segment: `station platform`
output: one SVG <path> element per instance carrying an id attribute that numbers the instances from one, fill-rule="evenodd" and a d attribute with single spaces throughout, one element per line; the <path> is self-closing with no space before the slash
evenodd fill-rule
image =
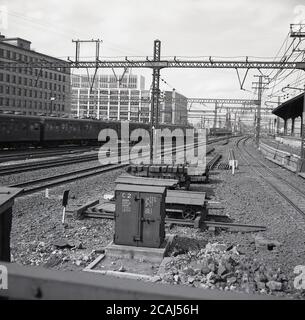
<path id="1" fill-rule="evenodd" d="M 278 142 L 273 139 L 262 139 L 260 145 L 260 149 L 261 153 L 265 156 L 265 158 L 272 162 L 297 174 L 301 177 L 305 179 L 305 172 L 298 172 L 298 168 L 300 159 L 300 148 L 298 149 Z"/>
<path id="2" fill-rule="evenodd" d="M 262 142 L 278 150 L 283 151 L 294 154 L 300 156 L 301 141 L 301 137 L 283 136 L 277 136 L 274 138 L 270 137 L 266 138 L 262 138 Z"/>

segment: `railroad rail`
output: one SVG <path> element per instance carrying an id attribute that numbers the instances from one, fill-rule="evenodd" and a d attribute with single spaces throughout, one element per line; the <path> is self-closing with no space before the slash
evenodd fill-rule
<path id="1" fill-rule="evenodd" d="M 253 225 L 237 223 L 233 223 L 227 216 L 219 215 L 210 215 L 208 214 L 205 220 L 202 216 L 198 216 L 194 219 L 190 219 L 176 218 L 166 217 L 165 222 L 169 227 L 169 228 L 173 225 L 192 227 L 198 229 L 216 228 L 223 229 L 229 229 L 230 231 L 245 232 L 251 232 L 266 231 L 266 226 Z M 94 204 L 92 207 L 85 205 L 82 209 L 78 209 L 75 211 L 68 211 L 74 213 L 74 215 L 81 219 L 85 218 L 89 218 L 104 219 L 114 220 L 114 212 L 101 212 L 94 207 Z M 98 200 L 92 203 L 98 204 Z"/>
<path id="2" fill-rule="evenodd" d="M 29 181 L 17 184 L 11 185 L 9 187 L 21 188 L 25 188 L 19 196 L 22 196 L 34 193 L 40 191 L 44 189 L 53 187 L 59 185 L 69 183 L 81 179 L 86 178 L 103 173 L 110 171 L 116 170 L 126 166 L 125 162 L 124 164 L 98 166 L 95 167 L 78 170 L 71 172 L 43 178 L 31 180 Z"/>
<path id="3" fill-rule="evenodd" d="M 129 163 L 125 162 L 120 164 L 110 165 L 100 165 L 88 168 L 76 170 L 70 172 L 32 180 L 16 184 L 11 185 L 8 187 L 21 188 L 25 189 L 19 196 L 29 195 L 45 189 L 72 182 L 80 179 L 87 178 L 92 176 L 119 169 L 125 167 Z M 208 165 L 213 167 L 213 161 L 217 162 L 213 156 L 212 162 L 211 164 L 211 160 Z M 167 151 L 163 151 L 164 154 L 168 153 L 173 150 L 171 149 Z M 210 148 L 209 152 L 214 151 L 214 148 Z M 193 147 L 191 145 L 186 148 Z M 96 157 L 98 155 L 93 155 Z M 180 147 L 176 148 L 176 150 Z"/>
<path id="4" fill-rule="evenodd" d="M 81 148 L 78 146 L 71 147 L 67 146 L 66 147 L 50 149 L 50 148 L 46 149 L 42 149 L 32 150 L 32 152 L 29 152 L 29 150 L 24 150 L 19 152 L 7 151 L 0 150 L 1 153 L 0 158 L 0 163 L 11 161 L 27 160 L 28 159 L 43 158 L 50 157 L 67 154 L 72 154 L 84 152 L 92 150 L 98 146 L 83 147 Z"/>
<path id="5" fill-rule="evenodd" d="M 73 164 L 90 161 L 98 160 L 98 153 L 94 154 L 78 155 L 74 156 L 66 157 L 59 159 L 53 159 L 41 161 L 35 161 L 28 163 L 15 164 L 11 165 L 0 166 L 0 176 L 4 175 L 15 174 L 30 171 L 50 168 L 53 167 Z M 219 138 L 213 139 L 207 142 L 207 144 L 213 144 L 221 141 L 225 139 L 226 141 L 229 137 L 221 137 Z"/>
<path id="6" fill-rule="evenodd" d="M 259 176 L 269 185 L 290 205 L 299 213 L 305 218 L 305 192 L 293 184 L 282 177 L 263 162 L 247 150 L 246 145 L 246 141 L 250 139 L 250 137 L 244 137 L 236 142 L 236 146 L 239 151 L 241 156 L 244 160 L 258 176 Z M 257 166 L 254 167 L 250 160 L 254 160 L 254 163 L 260 165 L 259 167 Z M 243 145 L 241 149 L 240 145 L 241 141 Z M 245 153 L 247 156 L 246 158 Z"/>
<path id="7" fill-rule="evenodd" d="M 50 168 L 53 167 L 73 164 L 90 161 L 98 160 L 98 158 L 97 153 L 95 154 L 83 155 L 79 155 L 70 157 L 66 157 L 59 159 L 53 159 L 41 161 L 35 161 L 28 163 L 22 163 L 10 165 L 8 165 L 0 167 L 0 176 L 12 174 L 15 174 L 24 172 L 37 170 Z"/>

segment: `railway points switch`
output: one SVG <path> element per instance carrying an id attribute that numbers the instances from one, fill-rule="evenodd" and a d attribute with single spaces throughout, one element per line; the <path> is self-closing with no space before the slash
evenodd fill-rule
<path id="1" fill-rule="evenodd" d="M 158 186 L 132 185 L 126 184 L 117 184 L 115 192 L 116 203 L 115 216 L 115 228 L 114 243 L 118 245 L 124 245 L 145 247 L 158 248 L 164 243 L 165 237 L 165 214 L 166 216 L 165 205 L 166 187 Z"/>

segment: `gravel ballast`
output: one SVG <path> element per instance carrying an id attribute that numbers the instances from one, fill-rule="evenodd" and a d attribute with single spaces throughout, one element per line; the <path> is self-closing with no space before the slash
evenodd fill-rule
<path id="1" fill-rule="evenodd" d="M 210 175 L 211 183 L 207 185 L 192 185 L 191 190 L 202 191 L 209 191 L 213 201 L 219 201 L 225 209 L 222 213 L 230 216 L 234 222 L 267 226 L 267 231 L 255 233 L 198 231 L 187 227 L 173 227 L 169 232 L 176 235 L 166 266 L 153 281 L 223 290 L 241 291 L 247 293 L 271 294 L 286 297 L 303 298 L 303 291 L 294 288 L 293 282 L 296 276 L 294 268 L 305 263 L 305 239 L 304 218 L 299 215 L 268 185 L 252 171 L 236 152 L 240 167 L 233 176 L 229 170 L 216 170 Z M 70 196 L 68 210 L 75 208 L 77 204 L 82 204 L 98 199 L 102 199 L 104 194 L 113 192 L 115 178 L 125 170 L 121 169 L 71 183 L 50 190 L 50 199 L 45 198 L 43 193 L 17 198 L 15 204 L 11 243 L 13 261 L 26 265 L 37 265 L 59 270 L 81 270 L 98 256 L 113 238 L 113 221 L 93 219 L 77 220 L 69 214 L 66 219 L 67 227 L 61 226 L 61 197 L 64 190 L 70 189 Z M 227 145 L 218 145 L 215 150 L 223 154 L 222 161 L 226 161 L 229 148 L 233 147 L 232 141 Z M 289 176 L 295 178 L 293 174 L 283 169 L 277 168 Z M 257 151 L 251 146 L 252 153 Z M 270 166 L 270 162 L 264 160 Z"/>

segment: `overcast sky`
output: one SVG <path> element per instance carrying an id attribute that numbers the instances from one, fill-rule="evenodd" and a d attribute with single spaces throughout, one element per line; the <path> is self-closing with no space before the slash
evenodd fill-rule
<path id="1" fill-rule="evenodd" d="M 6 6 L 8 13 L 8 26 L 0 31 L 8 37 L 18 36 L 32 41 L 32 47 L 38 51 L 58 57 L 74 56 L 74 48 L 71 39 L 86 39 L 99 38 L 103 40 L 101 56 L 146 56 L 152 54 L 154 39 L 160 39 L 162 43 L 161 56 L 210 56 L 233 57 L 239 56 L 274 57 L 289 31 L 289 26 L 297 17 L 296 7 L 305 3 L 299 0 L 153 0 L 26 0 L 0 0 L 0 7 Z M 161 71 L 161 77 L 171 85 L 162 84 L 163 89 L 171 90 L 171 86 L 188 97 L 235 98 L 253 98 L 253 94 L 240 90 L 237 76 L 235 70 L 189 69 L 167 69 Z M 139 70 L 131 70 L 146 76 L 146 87 L 149 88 L 151 80 L 151 70 Z M 250 72 L 244 88 L 250 90 L 254 72 Z M 84 56 L 94 56 L 94 48 L 87 47 L 83 52 Z"/>

